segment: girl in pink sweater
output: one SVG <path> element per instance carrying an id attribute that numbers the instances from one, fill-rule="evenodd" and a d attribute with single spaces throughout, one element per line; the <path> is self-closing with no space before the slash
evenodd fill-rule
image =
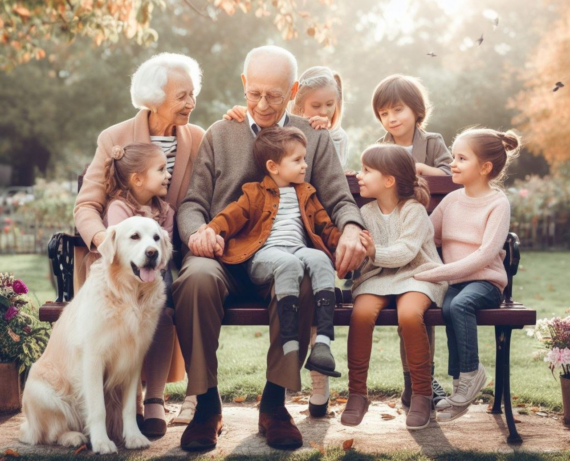
<path id="1" fill-rule="evenodd" d="M 507 282 L 507 275 L 503 266 L 504 252 L 503 247 L 509 231 L 510 207 L 507 197 L 498 186 L 511 159 L 517 155 L 520 148 L 519 138 L 511 131 L 504 133 L 489 129 L 468 129 L 457 137 L 452 148 L 454 159 L 451 165 L 453 183 L 465 186 L 447 195 L 431 215 L 436 245 L 442 247 L 444 265 L 416 274 L 414 279 L 433 282 L 447 281 L 450 285 L 443 303 L 443 315 L 445 319 L 449 353 L 448 372 L 453 378 L 453 394 L 437 403 L 438 421 L 451 421 L 465 414 L 486 382 L 485 369 L 479 361 L 476 313 L 479 309 L 498 308 L 502 301 L 502 294 Z"/>
<path id="2" fill-rule="evenodd" d="M 136 215 L 154 219 L 168 232 L 171 239 L 174 221 L 174 211 L 163 198 L 167 193 L 171 176 L 167 169 L 167 158 L 160 147 L 151 143 L 132 143 L 124 147 L 114 146 L 105 166 L 106 193 L 109 201 L 104 218 L 105 226 L 115 225 L 128 218 Z M 137 409 L 137 420 L 142 433 L 149 437 L 160 437 L 166 434 L 166 421 L 164 407 L 164 391 L 169 369 L 174 343 L 173 319 L 174 307 L 172 296 L 172 276 L 168 267 L 163 275 L 166 286 L 167 299 L 165 307 L 159 319 L 159 323 L 150 348 L 146 355 L 143 367 L 147 386 L 144 404 L 144 418 L 140 408 Z M 141 279 L 145 275 L 141 271 Z"/>

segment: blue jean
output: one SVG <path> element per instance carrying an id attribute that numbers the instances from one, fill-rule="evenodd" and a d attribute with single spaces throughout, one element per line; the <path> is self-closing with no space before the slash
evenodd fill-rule
<path id="1" fill-rule="evenodd" d="M 443 302 L 443 316 L 445 320 L 449 354 L 448 365 L 448 374 L 455 379 L 459 379 L 459 374 L 477 370 L 479 364 L 476 310 L 498 308 L 502 301 L 502 294 L 498 287 L 487 281 L 473 281 L 450 285 Z"/>

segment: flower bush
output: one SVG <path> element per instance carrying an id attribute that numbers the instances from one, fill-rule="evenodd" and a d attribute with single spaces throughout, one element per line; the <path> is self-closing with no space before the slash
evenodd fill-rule
<path id="1" fill-rule="evenodd" d="M 39 322 L 35 310 L 27 295 L 28 289 L 24 282 L 7 273 L 0 273 L 0 362 L 16 362 L 19 367 L 19 373 L 26 373 L 34 362 L 41 356 L 48 342 L 50 331 L 49 324 Z"/>
<path id="2" fill-rule="evenodd" d="M 562 319 L 557 317 L 550 319 L 542 319 L 538 320 L 535 328 L 529 330 L 529 334 L 535 337 L 543 343 L 547 349 L 549 349 L 543 361 L 548 362 L 552 373 L 559 368 L 561 369 L 561 375 L 570 379 L 570 316 Z"/>

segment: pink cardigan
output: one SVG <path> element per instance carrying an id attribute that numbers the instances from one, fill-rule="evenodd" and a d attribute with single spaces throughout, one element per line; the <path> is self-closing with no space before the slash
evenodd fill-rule
<path id="1" fill-rule="evenodd" d="M 89 249 L 94 253 L 93 237 L 98 233 L 106 229 L 103 222 L 103 215 L 107 202 L 104 179 L 104 165 L 114 144 L 124 146 L 132 142 L 151 142 L 148 124 L 149 110 L 141 110 L 135 117 L 110 127 L 103 131 L 99 136 L 95 155 L 85 174 L 82 187 L 77 197 L 74 212 L 75 225 Z M 166 201 L 176 210 L 188 191 L 193 166 L 193 162 L 204 134 L 204 130 L 196 125 L 187 124 L 183 126 L 176 126 L 177 150 L 175 165 Z"/>
<path id="2" fill-rule="evenodd" d="M 442 247 L 444 265 L 414 275 L 417 280 L 435 282 L 446 281 L 452 284 L 480 280 L 486 280 L 497 286 L 502 292 L 507 284 L 507 275 L 503 265 L 505 253 L 503 247 L 508 234 L 510 221 L 510 204 L 505 194 L 499 190 L 487 196 L 476 198 L 466 196 L 464 189 L 459 189 L 447 195 L 433 212 L 431 218 L 434 228 L 434 238 L 436 245 Z"/>

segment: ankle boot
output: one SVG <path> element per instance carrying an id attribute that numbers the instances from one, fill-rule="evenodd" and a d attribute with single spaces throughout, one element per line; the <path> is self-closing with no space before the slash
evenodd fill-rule
<path id="1" fill-rule="evenodd" d="M 280 325 L 280 334 L 282 345 L 284 345 L 293 341 L 297 343 L 296 348 L 298 351 L 298 312 L 300 304 L 298 296 L 287 296 L 277 301 L 277 307 Z M 285 348 L 284 352 L 286 353 L 295 350 L 295 348 Z"/>
<path id="2" fill-rule="evenodd" d="M 315 315 L 317 326 L 317 335 L 322 335 L 327 336 L 330 340 L 334 340 L 334 312 L 336 304 L 336 299 L 335 292 L 332 290 L 321 290 L 314 295 L 316 305 L 315 310 Z"/>
<path id="3" fill-rule="evenodd" d="M 410 407 L 410 403 L 412 394 L 412 385 L 410 372 L 409 371 L 403 373 L 404 377 L 404 389 L 401 395 L 401 400 L 402 406 L 407 408 Z"/>
<path id="4" fill-rule="evenodd" d="M 419 430 L 428 426 L 430 422 L 431 411 L 432 407 L 432 397 L 414 394 L 411 397 L 410 408 L 406 420 L 406 427 L 410 430 Z"/>

